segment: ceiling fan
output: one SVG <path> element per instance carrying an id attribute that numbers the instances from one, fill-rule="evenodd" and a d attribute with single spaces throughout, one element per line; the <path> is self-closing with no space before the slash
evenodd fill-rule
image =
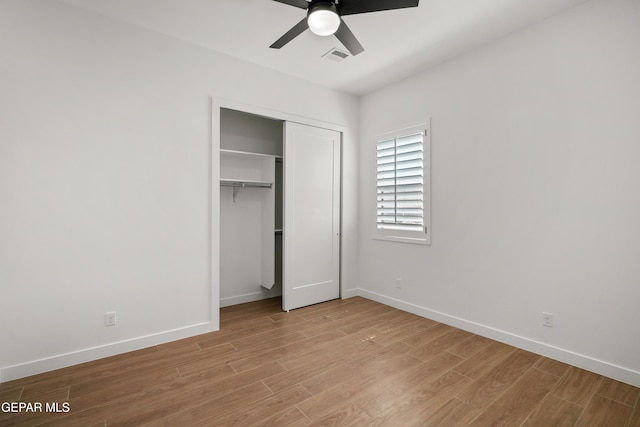
<path id="1" fill-rule="evenodd" d="M 341 17 L 348 15 L 414 7 L 418 6 L 419 0 L 295 0 L 273 0 L 281 3 L 307 10 L 307 17 L 303 19 L 270 46 L 270 48 L 279 49 L 288 43 L 308 28 L 314 33 L 321 36 L 335 35 L 338 39 L 350 52 L 354 56 L 364 51 L 364 49 Z"/>

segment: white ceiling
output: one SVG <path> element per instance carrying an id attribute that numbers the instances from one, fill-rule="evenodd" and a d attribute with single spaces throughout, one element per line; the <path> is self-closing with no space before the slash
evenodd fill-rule
<path id="1" fill-rule="evenodd" d="M 270 68 L 328 87 L 357 95 L 363 94 L 441 62 L 588 0 L 420 0 L 420 7 L 347 16 L 343 18 L 364 47 L 365 53 L 337 62 L 320 57 L 334 47 L 346 50 L 334 36 L 318 37 L 307 31 L 279 50 L 268 48 L 271 44 L 305 16 L 304 10 L 269 0 L 61 0 L 67 3 L 154 31 Z"/>

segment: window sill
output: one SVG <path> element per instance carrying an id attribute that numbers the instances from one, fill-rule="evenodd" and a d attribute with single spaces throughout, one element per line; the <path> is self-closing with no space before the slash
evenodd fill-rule
<path id="1" fill-rule="evenodd" d="M 416 238 L 408 237 L 396 236 L 388 235 L 374 235 L 372 238 L 375 240 L 395 242 L 398 243 L 402 243 L 431 246 L 430 237 L 431 236 L 415 237 Z"/>

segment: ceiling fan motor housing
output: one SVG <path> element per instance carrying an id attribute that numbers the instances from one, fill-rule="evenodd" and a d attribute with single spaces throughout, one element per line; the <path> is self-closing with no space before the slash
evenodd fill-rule
<path id="1" fill-rule="evenodd" d="M 337 11 L 336 2 L 331 0 L 313 0 L 309 2 L 308 12 L 312 11 L 319 6 L 322 7 L 329 9 L 327 8 L 332 8 L 332 9 L 335 13 L 339 13 Z"/>
<path id="2" fill-rule="evenodd" d="M 337 30 L 340 25 L 341 21 L 337 8 L 333 1 L 318 0 L 320 1 L 312 1 L 309 6 L 307 14 L 307 22 L 311 31 L 316 34 L 322 36 L 326 36 L 333 35 Z"/>

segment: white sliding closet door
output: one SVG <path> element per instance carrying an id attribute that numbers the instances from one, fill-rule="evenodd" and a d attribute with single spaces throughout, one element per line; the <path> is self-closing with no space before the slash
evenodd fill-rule
<path id="1" fill-rule="evenodd" d="M 286 121 L 285 126 L 284 166 L 284 207 L 283 230 L 284 253 L 283 278 L 283 310 L 289 310 L 337 298 L 340 293 L 339 285 L 340 201 L 340 142 L 341 136 L 339 132 Z"/>

